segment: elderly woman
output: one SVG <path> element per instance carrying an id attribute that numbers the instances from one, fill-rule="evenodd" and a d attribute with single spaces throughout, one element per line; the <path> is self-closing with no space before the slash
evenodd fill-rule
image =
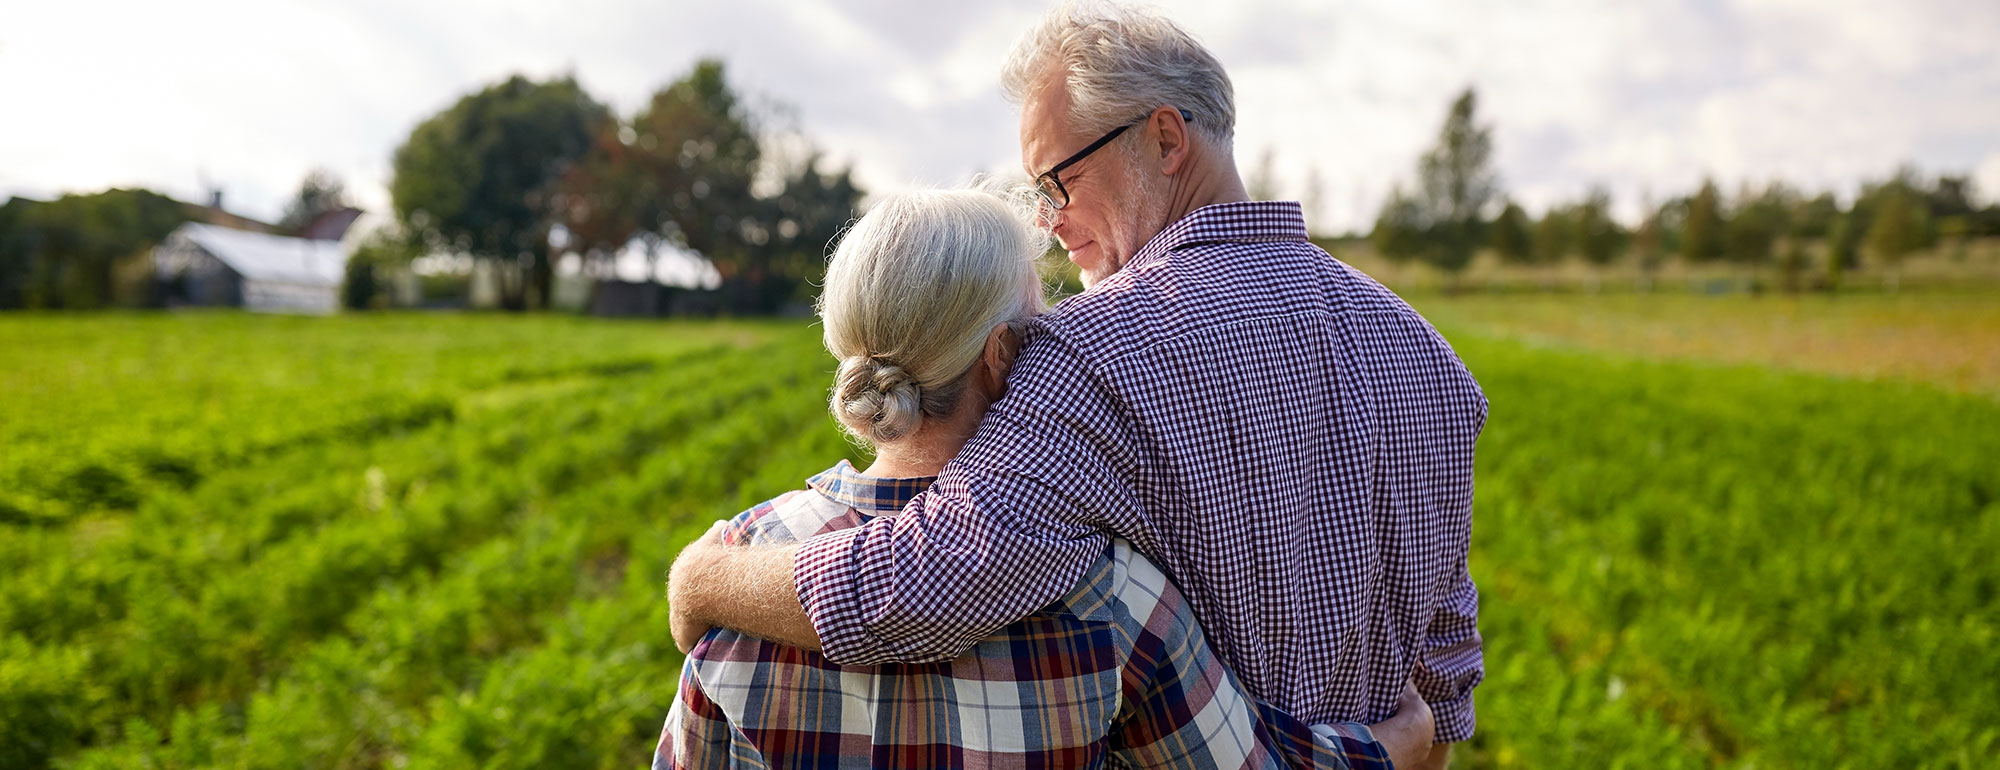
<path id="1" fill-rule="evenodd" d="M 1388 767 L 1388 760 L 1419 757 L 1431 737 L 1431 713 L 1411 689 L 1388 723 L 1309 726 L 1246 694 L 1208 646 L 1189 606 L 1162 570 L 1115 537 L 1071 593 L 1028 618 L 1002 629 L 955 660 L 926 664 L 841 667 L 813 652 L 720 629 L 708 632 L 689 654 L 653 767 L 1068 767 L 1101 766 L 1271 767 Z M 899 513 L 978 429 L 981 417 L 1005 391 L 1007 371 L 1019 342 L 1015 324 L 1044 308 L 1035 262 L 1048 243 L 1023 208 L 989 191 L 918 192 L 883 200 L 851 228 L 831 258 L 820 303 L 826 347 L 839 363 L 829 406 L 843 427 L 877 451 L 866 470 L 841 461 L 792 491 L 719 524 L 708 537 L 745 545 L 783 545 Z M 672 582 L 728 580 L 728 575 L 687 574 L 678 565 Z"/>

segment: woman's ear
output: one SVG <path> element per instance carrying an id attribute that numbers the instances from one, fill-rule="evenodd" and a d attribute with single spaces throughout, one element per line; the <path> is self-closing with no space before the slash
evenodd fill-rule
<path id="1" fill-rule="evenodd" d="M 989 332 L 982 356 L 986 377 L 990 379 L 985 383 L 994 401 L 1004 394 L 1007 375 L 1017 355 L 1022 342 L 1021 334 L 1014 324 L 1010 322 L 995 325 Z"/>

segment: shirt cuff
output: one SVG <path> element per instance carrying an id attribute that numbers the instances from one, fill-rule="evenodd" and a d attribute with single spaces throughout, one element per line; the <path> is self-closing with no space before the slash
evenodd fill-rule
<path id="1" fill-rule="evenodd" d="M 1453 743 L 1465 741 L 1472 737 L 1475 726 L 1475 718 L 1472 693 L 1468 692 L 1455 701 L 1431 704 L 1435 723 L 1435 743 Z"/>
<path id="2" fill-rule="evenodd" d="M 865 614 L 855 581 L 861 547 L 865 540 L 864 527 L 844 532 L 833 533 L 806 541 L 795 554 L 793 568 L 794 586 L 802 607 L 820 639 L 822 656 L 840 665 L 876 665 L 893 662 L 893 658 L 866 627 Z"/>

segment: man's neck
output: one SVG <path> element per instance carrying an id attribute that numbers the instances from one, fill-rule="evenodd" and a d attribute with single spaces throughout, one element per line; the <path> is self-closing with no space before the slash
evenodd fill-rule
<path id="1" fill-rule="evenodd" d="M 1229 203 L 1246 202 L 1251 200 L 1231 158 L 1211 148 L 1205 148 L 1190 155 L 1186 167 L 1169 180 L 1165 221 L 1161 223 L 1161 229 L 1184 218 L 1194 211 L 1205 206 Z"/>

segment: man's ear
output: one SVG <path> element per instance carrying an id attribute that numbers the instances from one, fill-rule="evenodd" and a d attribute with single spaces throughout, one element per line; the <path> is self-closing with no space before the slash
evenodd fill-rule
<path id="1" fill-rule="evenodd" d="M 1015 360 L 1022 342 L 1021 334 L 1012 322 L 996 324 L 988 334 L 982 357 L 989 380 L 988 385 L 996 400 L 1004 391 L 1008 373 Z"/>
<path id="2" fill-rule="evenodd" d="M 1186 164 L 1191 151 L 1188 124 L 1181 117 L 1180 110 L 1172 105 L 1161 105 L 1148 116 L 1147 121 L 1156 136 L 1159 150 L 1159 169 L 1163 175 L 1170 176 L 1177 174 Z"/>

